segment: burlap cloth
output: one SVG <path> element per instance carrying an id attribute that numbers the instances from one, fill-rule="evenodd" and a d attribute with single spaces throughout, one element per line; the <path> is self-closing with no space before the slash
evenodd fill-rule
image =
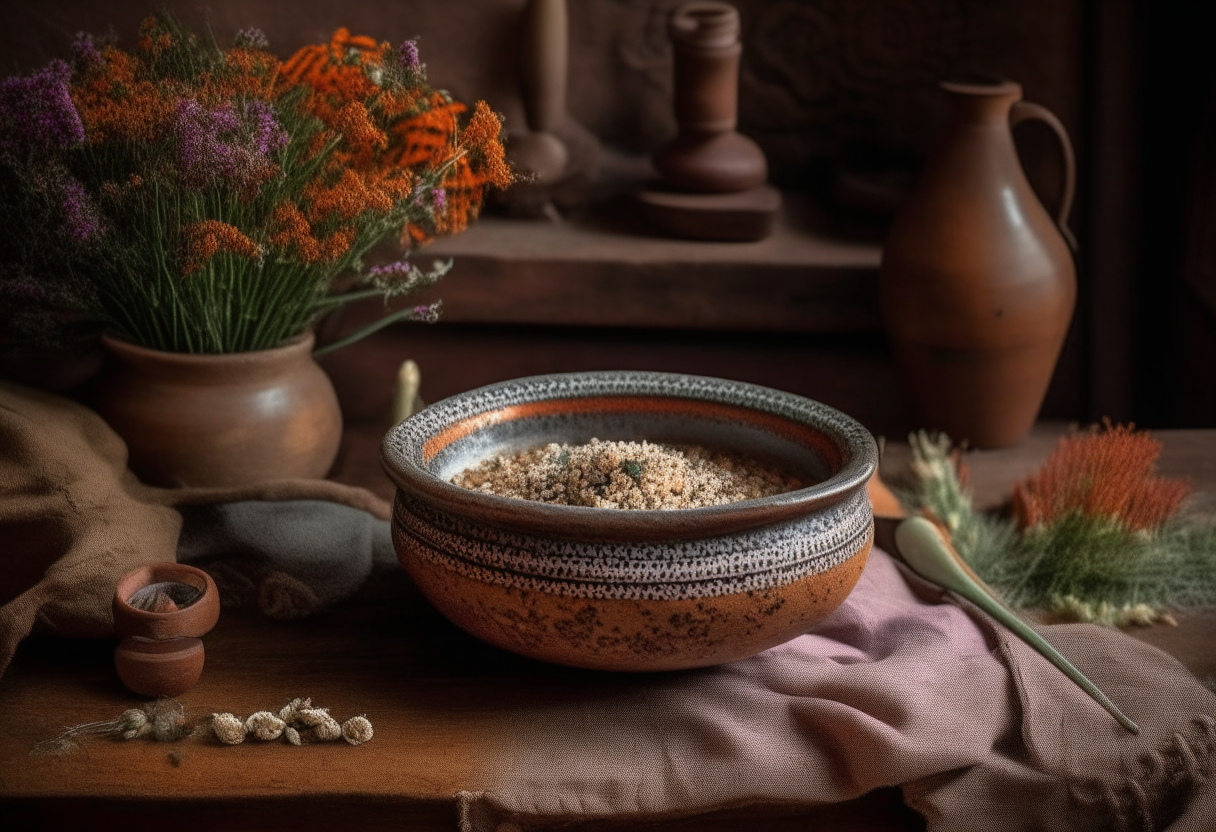
<path id="1" fill-rule="evenodd" d="M 563 681 L 562 696 L 529 696 L 509 714 L 503 753 L 487 761 L 475 790 L 457 795 L 463 830 L 497 830 L 599 818 L 657 819 L 749 805 L 809 806 L 848 800 L 879 787 L 896 785 L 933 830 L 1216 829 L 1216 698 L 1171 656 L 1118 632 L 1086 624 L 1043 627 L 1043 633 L 1143 728 L 1132 736 L 1048 663 L 977 610 L 909 573 L 884 553 L 875 549 L 858 585 L 842 607 L 808 634 L 747 660 L 701 671 L 614 677 L 612 684 Z M 247 546 L 286 556 L 345 520 L 307 527 L 312 509 L 295 502 L 269 509 L 266 500 L 312 500 L 386 517 L 388 506 L 367 492 L 330 483 L 280 482 L 249 489 L 168 491 L 144 486 L 125 468 L 125 446 L 93 412 L 57 397 L 0 382 L 0 670 L 8 664 L 19 641 L 35 627 L 65 635 L 109 635 L 111 594 L 119 576 L 143 562 L 172 560 L 179 552 L 182 505 L 215 505 L 193 545 L 206 552 L 208 536 L 228 542 L 278 516 L 283 533 L 250 537 Z M 324 539 L 341 557 L 367 536 Z"/>

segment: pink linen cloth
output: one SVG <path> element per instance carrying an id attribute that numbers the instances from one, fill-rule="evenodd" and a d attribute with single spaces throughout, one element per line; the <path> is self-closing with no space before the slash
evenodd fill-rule
<path id="1" fill-rule="evenodd" d="M 1173 658 L 1118 631 L 1087 625 L 1050 625 L 1039 629 L 1143 729 L 1135 737 L 1044 659 L 971 606 L 907 571 L 876 548 L 852 594 L 834 614 L 799 638 L 743 661 L 704 670 L 630 676 L 604 674 L 514 712 L 503 754 L 485 778 L 486 790 L 459 794 L 462 830 L 495 830 L 506 820 L 523 828 L 573 820 L 677 817 L 744 805 L 812 806 L 852 799 L 882 786 L 901 786 L 906 802 L 926 818 L 930 830 L 1216 829 L 1216 698 Z"/>

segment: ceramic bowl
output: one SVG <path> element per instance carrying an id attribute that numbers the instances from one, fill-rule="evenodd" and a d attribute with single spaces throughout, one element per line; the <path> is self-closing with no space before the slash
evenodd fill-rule
<path id="1" fill-rule="evenodd" d="M 745 383 L 685 375 L 632 372 L 603 372 L 539 376 L 494 384 L 435 403 L 391 429 L 382 442 L 382 463 L 397 487 L 392 526 L 394 543 L 405 569 L 436 608 L 468 633 L 515 653 L 563 665 L 608 670 L 647 671 L 708 666 L 746 657 L 795 637 L 836 608 L 856 584 L 872 544 L 873 520 L 865 486 L 877 465 L 876 443 L 860 424 L 836 410 L 803 397 Z M 624 510 L 552 505 L 463 489 L 450 483 L 452 476 L 488 457 L 556 442 L 581 443 L 593 439 L 697 444 L 779 464 L 814 484 L 797 491 L 724 505 L 678 510 Z"/>

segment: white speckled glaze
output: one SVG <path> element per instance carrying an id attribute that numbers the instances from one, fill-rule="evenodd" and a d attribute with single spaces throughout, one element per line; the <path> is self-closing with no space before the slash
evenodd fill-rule
<path id="1" fill-rule="evenodd" d="M 649 670 L 699 666 L 745 657 L 796 635 L 839 605 L 857 578 L 871 544 L 873 521 L 864 485 L 877 466 L 874 440 L 857 422 L 831 408 L 798 396 L 740 382 L 674 374 L 613 372 L 532 377 L 481 388 L 434 404 L 394 428 L 383 440 L 381 461 L 398 488 L 392 531 L 402 562 L 436 607 L 473 634 L 505 648 L 548 661 L 604 669 Z M 756 500 L 694 509 L 638 511 L 550 505 L 461 489 L 446 480 L 486 457 L 552 442 L 584 442 L 592 437 L 704 444 L 783 464 L 814 483 L 807 488 Z"/>

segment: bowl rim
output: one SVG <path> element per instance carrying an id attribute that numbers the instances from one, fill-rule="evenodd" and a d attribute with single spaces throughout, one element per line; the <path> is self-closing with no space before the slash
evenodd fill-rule
<path id="1" fill-rule="evenodd" d="M 841 502 L 864 486 L 877 468 L 877 446 L 872 436 L 858 421 L 829 406 L 800 395 L 740 381 L 688 374 L 635 371 L 592 371 L 528 376 L 487 385 L 435 402 L 387 431 L 381 443 L 381 465 L 398 489 L 398 502 L 403 493 L 458 517 L 526 534 L 574 540 L 625 542 L 701 539 L 798 519 L 812 512 Z M 438 478 L 410 456 L 421 456 L 421 444 L 434 433 L 419 433 L 419 426 L 430 421 L 446 426 L 479 414 L 496 411 L 498 406 L 467 409 L 470 402 L 521 387 L 563 387 L 563 382 L 591 386 L 598 382 L 622 386 L 678 387 L 689 384 L 729 388 L 740 397 L 751 397 L 756 403 L 740 404 L 705 395 L 664 394 L 653 389 L 573 392 L 528 400 L 592 398 L 605 395 L 638 396 L 724 403 L 778 416 L 810 428 L 829 438 L 841 453 L 842 467 L 826 480 L 798 490 L 757 499 L 697 508 L 660 510 L 625 510 L 548 504 L 465 489 Z M 815 414 L 815 421 L 792 416 L 790 411 Z"/>

